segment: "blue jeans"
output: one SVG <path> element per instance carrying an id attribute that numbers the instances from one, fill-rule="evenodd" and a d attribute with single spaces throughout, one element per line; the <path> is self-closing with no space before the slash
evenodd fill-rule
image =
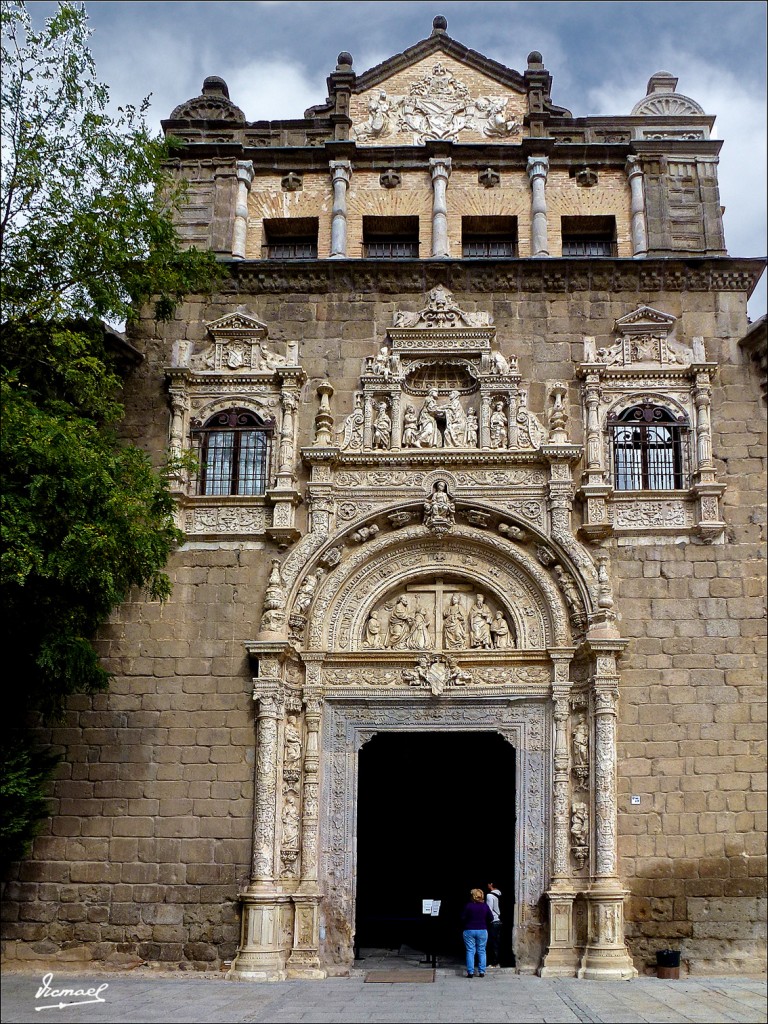
<path id="1" fill-rule="evenodd" d="M 488 934 L 486 930 L 474 930 L 468 929 L 463 931 L 463 936 L 466 952 L 466 968 L 467 974 L 473 974 L 475 967 L 475 955 L 477 952 L 479 970 L 479 974 L 485 974 L 486 970 L 486 947 Z"/>

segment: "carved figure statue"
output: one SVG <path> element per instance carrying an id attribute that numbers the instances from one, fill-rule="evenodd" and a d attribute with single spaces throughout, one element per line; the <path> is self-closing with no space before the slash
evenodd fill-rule
<path id="1" fill-rule="evenodd" d="M 464 686 L 473 681 L 471 673 L 462 670 L 454 658 L 446 656 L 445 661 L 447 673 L 447 677 L 449 684 L 456 686 Z"/>
<path id="2" fill-rule="evenodd" d="M 490 417 L 489 425 L 490 429 L 490 447 L 496 449 L 507 447 L 508 426 L 508 422 L 503 403 L 500 400 L 494 403 L 493 411 Z"/>
<path id="3" fill-rule="evenodd" d="M 391 130 L 390 112 L 391 108 L 390 102 L 385 91 L 381 90 L 371 98 L 368 104 L 368 118 L 366 122 L 355 129 L 358 140 L 363 142 L 389 135 Z"/>
<path id="4" fill-rule="evenodd" d="M 466 619 L 461 604 L 461 600 L 459 594 L 454 594 L 451 598 L 448 608 L 443 614 L 444 623 L 443 636 L 443 645 L 446 650 L 461 650 L 467 648 L 467 628 Z"/>
<path id="5" fill-rule="evenodd" d="M 295 612 L 303 615 L 308 610 L 318 584 L 324 575 L 324 569 L 318 568 L 315 573 L 307 576 L 302 584 L 296 599 L 295 608 Z"/>
<path id="6" fill-rule="evenodd" d="M 589 771 L 589 730 L 585 713 L 580 713 L 573 730 L 572 739 L 572 749 L 573 767 L 579 783 L 579 788 L 585 789 Z"/>
<path id="7" fill-rule="evenodd" d="M 396 599 L 394 608 L 389 615 L 388 631 L 386 646 L 391 649 L 406 649 L 414 617 L 411 615 L 407 599 L 402 595 Z"/>
<path id="8" fill-rule="evenodd" d="M 580 868 L 585 863 L 588 854 L 589 817 L 586 803 L 576 801 L 572 806 L 570 831 L 573 844 L 572 849 Z"/>
<path id="9" fill-rule="evenodd" d="M 426 656 L 422 656 L 418 660 L 413 670 L 407 669 L 403 669 L 402 674 L 404 680 L 410 685 L 428 686 L 430 684 L 429 673 L 430 663 Z"/>
<path id="10" fill-rule="evenodd" d="M 446 417 L 446 426 L 444 434 L 444 446 L 452 448 L 466 446 L 467 423 L 466 416 L 460 404 L 460 396 L 458 390 L 451 390 L 448 403 L 442 410 Z"/>
<path id="11" fill-rule="evenodd" d="M 492 640 L 493 649 L 507 649 L 513 647 L 514 645 L 510 629 L 502 611 L 498 610 L 489 627 Z"/>
<path id="12" fill-rule="evenodd" d="M 363 642 L 363 646 L 370 649 L 380 649 L 382 640 L 381 633 L 381 625 L 378 612 L 374 610 L 370 614 L 366 624 Z"/>
<path id="13" fill-rule="evenodd" d="M 455 505 L 448 493 L 445 481 L 437 481 L 433 486 L 432 493 L 424 504 L 424 525 L 437 534 L 448 532 L 455 520 Z"/>
<path id="14" fill-rule="evenodd" d="M 500 375 L 505 375 L 510 373 L 510 365 L 508 361 L 500 351 L 494 350 L 491 354 L 491 367 L 493 372 Z"/>
<path id="15" fill-rule="evenodd" d="M 585 622 L 585 618 L 579 594 L 575 584 L 569 574 L 559 565 L 555 565 L 553 569 L 566 602 L 569 612 L 570 618 L 574 626 L 581 628 Z"/>
<path id="16" fill-rule="evenodd" d="M 363 443 L 364 413 L 362 405 L 362 395 L 357 394 L 355 398 L 355 408 L 346 418 L 337 432 L 342 434 L 340 445 L 341 450 L 358 450 L 362 448 Z"/>
<path id="17" fill-rule="evenodd" d="M 479 426 L 477 417 L 474 409 L 470 408 L 467 413 L 466 432 L 466 446 L 469 448 L 476 448 L 478 444 Z"/>
<path id="18" fill-rule="evenodd" d="M 302 753 L 302 739 L 297 724 L 297 719 L 295 715 L 289 715 L 286 723 L 284 735 L 285 750 L 284 759 L 286 769 L 296 769 L 300 766 Z"/>
<path id="19" fill-rule="evenodd" d="M 521 447 L 537 448 L 544 443 L 547 437 L 547 432 L 538 419 L 527 407 L 527 396 L 524 392 L 520 397 L 520 406 L 516 418 L 518 426 L 518 437 Z"/>
<path id="20" fill-rule="evenodd" d="M 475 602 L 470 609 L 469 614 L 470 645 L 472 648 L 491 649 L 492 643 L 490 625 L 493 620 L 493 616 L 490 610 L 485 604 L 485 597 L 481 594 L 476 594 Z"/>
<path id="21" fill-rule="evenodd" d="M 413 650 L 428 650 L 433 647 L 428 618 L 423 608 L 417 603 L 414 613 L 413 622 L 408 640 L 408 647 Z"/>
<path id="22" fill-rule="evenodd" d="M 413 406 L 408 403 L 405 406 L 403 416 L 402 447 L 407 448 L 413 448 L 417 447 L 418 429 L 418 416 Z"/>
<path id="23" fill-rule="evenodd" d="M 426 448 L 438 448 L 443 446 L 443 442 L 436 418 L 436 413 L 440 411 L 438 404 L 438 389 L 431 389 L 423 405 L 418 418 L 417 433 L 417 447 Z"/>
<path id="24" fill-rule="evenodd" d="M 379 375 L 388 378 L 390 374 L 390 365 L 391 361 L 388 346 L 381 346 L 379 353 L 373 357 L 368 368 L 368 373 Z"/>
<path id="25" fill-rule="evenodd" d="M 387 410 L 387 404 L 382 402 L 377 405 L 378 412 L 373 424 L 373 447 L 388 450 L 391 444 L 392 422 Z"/>
<path id="26" fill-rule="evenodd" d="M 287 849 L 297 849 L 299 845 L 299 810 L 296 803 L 296 797 L 292 792 L 288 792 L 285 796 L 285 800 L 281 816 L 282 826 L 282 846 Z"/>

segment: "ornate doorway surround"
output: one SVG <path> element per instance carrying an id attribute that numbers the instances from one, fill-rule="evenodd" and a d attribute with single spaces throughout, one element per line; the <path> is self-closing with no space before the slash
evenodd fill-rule
<path id="1" fill-rule="evenodd" d="M 606 554 L 594 559 L 571 530 L 572 466 L 582 452 L 568 437 L 562 384 L 549 388 L 548 431 L 531 411 L 515 357 L 492 349 L 496 334 L 486 314 L 466 314 L 438 287 L 420 313 L 396 314 L 390 342 L 363 367 L 362 390 L 334 438 L 330 385 L 320 385 L 315 444 L 301 452 L 310 470 L 308 532 L 287 556 L 273 561 L 259 638 L 246 644 L 256 668 L 253 694 L 257 704 L 255 825 L 251 884 L 242 892 L 242 940 L 230 977 L 264 980 L 346 973 L 352 961 L 355 889 L 357 756 L 362 744 L 378 731 L 496 731 L 509 741 L 517 753 L 514 950 L 519 971 L 623 979 L 635 973 L 623 939 L 623 889 L 617 874 L 616 751 L 617 661 L 625 645 L 616 627 Z M 425 399 L 418 414 L 406 395 Z"/>

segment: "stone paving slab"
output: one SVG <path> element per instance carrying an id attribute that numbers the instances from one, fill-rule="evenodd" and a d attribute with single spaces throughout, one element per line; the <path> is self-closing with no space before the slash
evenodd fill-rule
<path id="1" fill-rule="evenodd" d="M 299 1024 L 347 1024 L 480 1024 L 484 1022 L 530 1024 L 624 1024 L 766 1024 L 766 976 L 711 977 L 667 981 L 646 977 L 624 982 L 590 982 L 571 979 L 543 979 L 501 971 L 469 982 L 460 971 L 438 969 L 433 986 L 414 983 L 366 985 L 363 976 L 315 981 L 289 981 L 270 984 L 230 983 L 221 976 L 170 975 L 147 972 L 126 974 L 55 972 L 49 987 L 82 989 L 107 984 L 101 995 L 103 1002 L 58 1007 L 59 1002 L 78 1003 L 83 996 L 36 998 L 43 973 L 5 972 L 2 979 L 2 1024 L 66 1022 L 70 1024 L 198 1024 Z"/>

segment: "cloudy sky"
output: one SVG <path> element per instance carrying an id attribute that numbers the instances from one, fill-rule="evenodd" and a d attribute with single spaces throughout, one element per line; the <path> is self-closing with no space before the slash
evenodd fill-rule
<path id="1" fill-rule="evenodd" d="M 553 100 L 578 115 L 627 113 L 645 93 L 648 79 L 655 71 L 668 70 L 679 78 L 678 91 L 698 101 L 708 113 L 717 115 L 715 136 L 726 140 L 721 154 L 720 181 L 728 249 L 733 256 L 760 256 L 766 252 L 766 6 L 761 0 L 716 2 L 633 0 L 626 2 L 578 2 L 461 0 L 338 2 L 291 0 L 209 0 L 205 2 L 107 2 L 92 0 L 86 4 L 94 34 L 91 43 L 100 76 L 110 87 L 115 103 L 136 103 L 151 93 L 151 117 L 156 124 L 179 103 L 198 94 L 204 77 L 215 74 L 228 81 L 231 97 L 250 119 L 301 117 L 306 107 L 325 100 L 327 74 L 334 68 L 339 50 L 351 51 L 358 74 L 430 34 L 434 15 L 441 14 L 448 18 L 448 35 L 516 70 L 525 70 L 527 53 L 537 48 L 554 78 Z M 753 319 L 766 311 L 765 276 L 749 307 Z M 49 13 L 54 5 L 46 1 L 28 4 L 35 20 Z"/>

